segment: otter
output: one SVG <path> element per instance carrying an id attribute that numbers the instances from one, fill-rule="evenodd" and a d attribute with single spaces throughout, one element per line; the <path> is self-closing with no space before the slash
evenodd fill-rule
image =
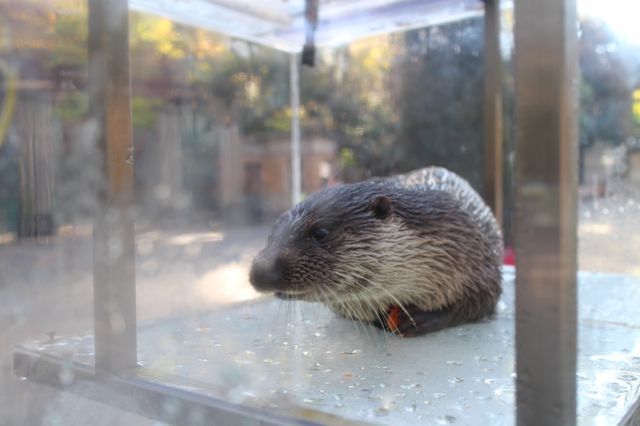
<path id="1" fill-rule="evenodd" d="M 501 265 L 503 246 L 501 231 L 490 209 L 465 179 L 444 168 L 430 167 L 401 175 L 330 187 L 313 194 L 279 217 L 264 248 L 253 260 L 250 271 L 250 282 L 257 291 L 275 293 L 276 297 L 323 303 L 336 313 L 350 319 L 368 323 L 406 337 L 421 335 L 464 323 L 477 321 L 492 316 L 501 291 Z"/>

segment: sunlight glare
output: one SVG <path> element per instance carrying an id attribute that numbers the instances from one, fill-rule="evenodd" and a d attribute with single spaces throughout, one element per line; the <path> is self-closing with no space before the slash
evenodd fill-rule
<path id="1" fill-rule="evenodd" d="M 638 20 L 640 16 L 640 1 L 636 0 L 612 0 L 608 1 L 596 0 L 578 0 L 577 5 L 580 17 L 588 17 L 594 19 L 602 19 L 620 39 L 631 44 L 640 45 L 640 24 Z"/>

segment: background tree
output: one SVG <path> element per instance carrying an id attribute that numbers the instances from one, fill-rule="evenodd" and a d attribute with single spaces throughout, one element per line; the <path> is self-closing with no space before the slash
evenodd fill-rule
<path id="1" fill-rule="evenodd" d="M 597 143 L 612 145 L 619 145 L 624 143 L 631 137 L 640 135 L 639 127 L 632 114 L 633 108 L 632 102 L 634 89 L 638 86 L 640 71 L 640 51 L 638 47 L 626 43 L 618 38 L 614 32 L 604 23 L 598 20 L 583 20 L 581 24 L 581 35 L 579 45 L 579 56 L 581 75 L 580 98 L 580 148 L 581 158 L 586 149 Z M 580 160 L 580 179 L 584 180 L 583 162 Z"/>
<path id="2" fill-rule="evenodd" d="M 465 177 L 477 188 L 481 188 L 482 181 L 483 153 L 482 145 L 483 139 L 482 123 L 483 93 L 483 28 L 481 19 L 471 19 L 462 22 L 407 32 L 405 36 L 406 54 L 402 59 L 400 72 L 401 80 L 401 125 L 398 168 L 403 171 L 430 165 L 445 166 Z"/>

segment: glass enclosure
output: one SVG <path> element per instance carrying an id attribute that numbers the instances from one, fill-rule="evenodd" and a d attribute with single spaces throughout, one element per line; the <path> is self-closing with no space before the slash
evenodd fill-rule
<path id="1" fill-rule="evenodd" d="M 413 339 L 403 339 L 367 325 L 340 318 L 320 304 L 282 300 L 258 294 L 249 283 L 250 262 L 266 242 L 276 217 L 291 207 L 296 178 L 303 198 L 328 186 L 401 173 L 431 165 L 446 167 L 465 178 L 480 194 L 485 194 L 484 96 L 485 84 L 484 25 L 481 2 L 460 2 L 429 20 L 402 11 L 403 23 L 375 25 L 335 18 L 335 31 L 319 30 L 314 67 L 301 66 L 293 32 L 275 43 L 270 27 L 230 26 L 225 34 L 206 24 L 208 15 L 162 2 L 131 1 L 129 17 L 132 146 L 129 153 L 133 184 L 137 359 L 142 379 L 238 405 L 328 424 L 348 420 L 387 424 L 470 424 L 510 424 L 515 421 L 514 340 L 514 268 L 520 256 L 515 250 L 513 11 L 508 3 L 501 12 L 504 201 L 502 227 L 505 241 L 503 293 L 496 318 Z M 105 188 L 103 153 L 98 145 L 100 128 L 91 117 L 88 6 L 85 0 L 0 0 L 0 369 L 0 424 L 82 424 L 101 415 L 104 424 L 156 424 L 136 403 L 118 405 L 102 393 L 84 399 L 72 363 L 94 364 L 94 245 L 94 216 L 109 213 L 99 199 Z M 640 320 L 637 307 L 640 288 L 640 35 L 614 15 L 585 0 L 579 3 L 579 254 L 578 423 L 614 425 L 640 396 Z M 69 361 L 58 369 L 58 390 L 15 375 L 12 355 L 15 344 L 33 351 L 46 350 Z M 178 424 L 208 424 L 204 413 L 167 399 L 158 410 Z M 284 2 L 264 21 L 283 19 L 279 12 L 303 14 L 302 2 Z M 293 116 L 300 116 L 300 155 L 292 149 Z M 299 110 L 292 109 L 292 71 L 299 77 Z M 251 2 L 213 1 L 238 12 Z M 107 239 L 108 252 L 124 250 L 117 239 Z M 109 324 L 115 331 L 126 326 L 123 319 Z M 300 177 L 293 172 L 294 161 L 300 161 Z"/>

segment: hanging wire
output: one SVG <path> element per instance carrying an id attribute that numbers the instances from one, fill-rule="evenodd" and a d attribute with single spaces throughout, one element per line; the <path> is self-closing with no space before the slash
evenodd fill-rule
<path id="1" fill-rule="evenodd" d="M 305 20 L 306 38 L 302 53 L 302 65 L 313 67 L 315 63 L 315 34 L 318 22 L 318 6 L 319 0 L 306 0 L 305 13 Z"/>

